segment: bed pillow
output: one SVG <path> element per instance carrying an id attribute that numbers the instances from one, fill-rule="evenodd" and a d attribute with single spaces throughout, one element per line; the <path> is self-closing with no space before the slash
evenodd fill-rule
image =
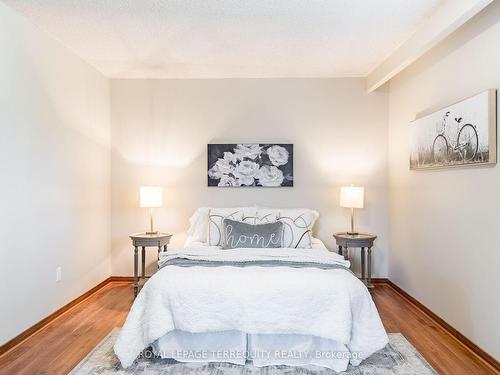
<path id="1" fill-rule="evenodd" d="M 261 208 L 259 207 L 257 211 L 257 216 L 261 217 L 272 212 L 276 214 L 276 220 L 283 223 L 284 227 L 283 242 L 283 247 L 292 248 L 312 248 L 312 230 L 315 222 L 319 216 L 318 212 L 310 209 L 291 209 L 269 208 Z"/>
<path id="2" fill-rule="evenodd" d="M 282 247 L 283 241 L 283 222 L 278 222 L 263 224 L 250 224 L 229 219 L 223 219 L 223 225 L 225 238 L 224 242 L 223 249 L 246 248 L 278 248 Z"/>
<path id="3" fill-rule="evenodd" d="M 192 242 L 200 242 L 204 243 L 207 241 L 208 221 L 209 213 L 211 208 L 205 207 L 201 207 L 196 210 L 189 220 L 190 224 L 190 227 L 187 232 L 189 241 Z"/>
<path id="4" fill-rule="evenodd" d="M 237 221 L 243 221 L 247 217 L 252 217 L 256 215 L 256 207 L 241 207 L 239 208 L 210 208 L 208 216 L 208 229 L 207 244 L 210 246 L 224 246 L 224 240 L 223 219 L 229 219 Z"/>

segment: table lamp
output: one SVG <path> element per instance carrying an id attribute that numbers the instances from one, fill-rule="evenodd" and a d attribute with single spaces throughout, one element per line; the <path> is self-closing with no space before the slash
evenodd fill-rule
<path id="1" fill-rule="evenodd" d="M 346 233 L 352 235 L 356 235 L 359 233 L 355 231 L 354 217 L 355 213 L 355 208 L 364 208 L 364 187 L 347 186 L 349 187 L 341 187 L 340 196 L 340 206 L 352 209 L 351 210 L 351 230 Z"/>
<path id="2" fill-rule="evenodd" d="M 158 231 L 154 231 L 153 214 L 153 208 L 161 207 L 163 203 L 163 191 L 162 187 L 152 186 L 141 186 L 140 189 L 140 208 L 150 208 L 150 231 L 145 234 L 152 235 L 158 234 Z"/>

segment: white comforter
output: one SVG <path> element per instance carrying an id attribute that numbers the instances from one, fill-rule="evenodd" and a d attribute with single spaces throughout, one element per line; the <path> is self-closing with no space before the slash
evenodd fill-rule
<path id="1" fill-rule="evenodd" d="M 144 286 L 135 301 L 114 347 L 115 352 L 124 367 L 130 366 L 142 350 L 161 337 L 174 330 L 198 333 L 237 330 L 250 334 L 278 334 L 282 333 L 310 335 L 338 341 L 357 354 L 350 362 L 355 366 L 388 343 L 388 338 L 367 288 L 352 274 L 344 269 L 321 269 L 313 267 L 298 268 L 285 266 L 273 267 L 248 266 L 244 267 L 225 266 L 215 267 L 192 266 L 186 267 L 167 265 L 157 272 Z M 238 261 L 265 261 L 278 259 L 283 262 L 350 265 L 337 254 L 315 249 L 242 249 L 228 250 L 198 249 L 194 248 L 163 256 L 159 263 L 178 257 L 197 260 Z"/>

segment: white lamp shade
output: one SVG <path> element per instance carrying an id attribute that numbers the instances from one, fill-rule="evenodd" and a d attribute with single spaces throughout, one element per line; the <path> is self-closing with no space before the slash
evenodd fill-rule
<path id="1" fill-rule="evenodd" d="M 340 196 L 340 206 L 348 208 L 364 208 L 364 187 L 358 187 L 350 186 L 348 187 L 341 187 Z"/>
<path id="2" fill-rule="evenodd" d="M 145 208 L 150 208 L 161 207 L 163 203 L 163 188 L 154 186 L 144 186 L 140 188 L 140 207 Z"/>

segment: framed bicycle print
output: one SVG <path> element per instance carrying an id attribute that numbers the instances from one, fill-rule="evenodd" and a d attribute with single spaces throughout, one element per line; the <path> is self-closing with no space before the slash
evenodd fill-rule
<path id="1" fill-rule="evenodd" d="M 410 156 L 409 161 L 411 170 L 468 166 L 475 166 L 496 163 L 496 89 L 490 89 L 417 119 L 410 123 Z"/>

